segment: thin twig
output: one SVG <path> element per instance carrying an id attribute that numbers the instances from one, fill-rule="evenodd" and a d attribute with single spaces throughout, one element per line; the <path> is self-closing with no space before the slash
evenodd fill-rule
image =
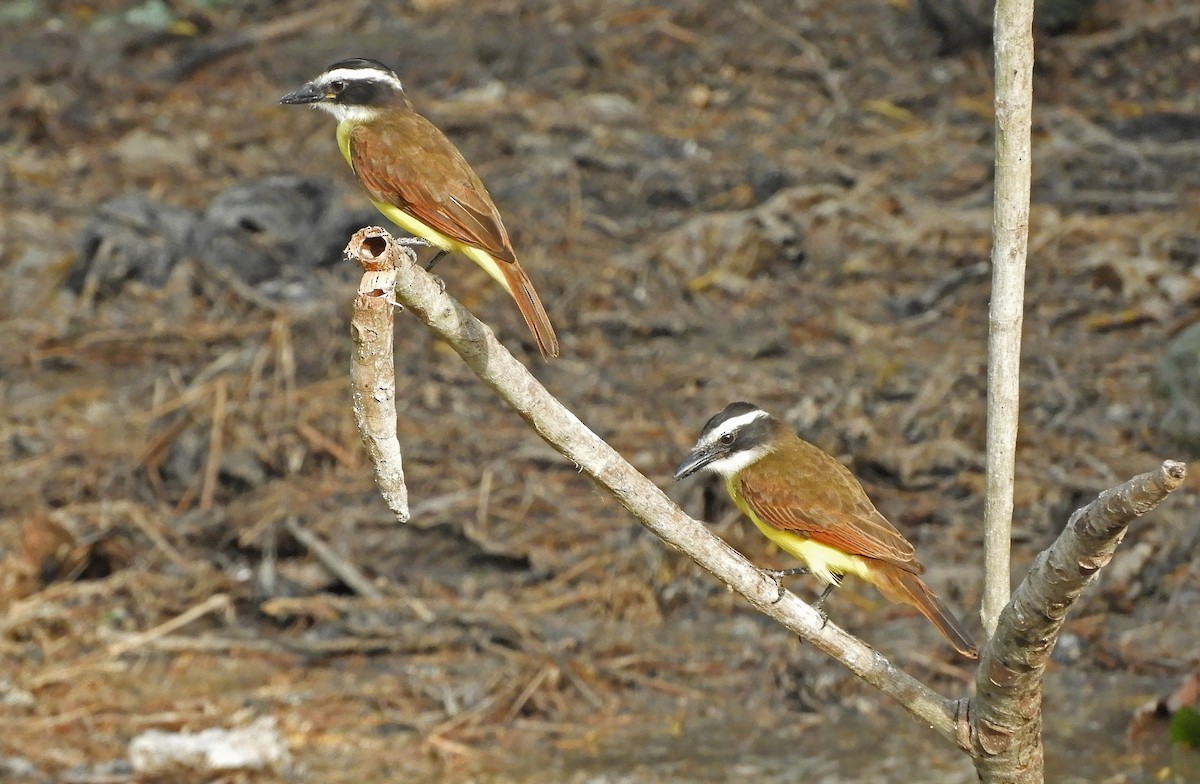
<path id="1" fill-rule="evenodd" d="M 368 600 L 355 596 L 335 596 L 323 593 L 315 596 L 293 597 L 278 597 L 266 600 L 260 604 L 259 610 L 270 616 L 283 619 L 296 616 L 310 615 L 326 620 L 332 620 L 351 611 L 369 611 L 385 615 L 401 611 L 406 608 L 411 611 L 418 621 L 429 624 L 437 620 L 438 616 L 424 601 L 412 596 L 384 596 L 375 600 Z"/>
<path id="2" fill-rule="evenodd" d="M 131 503 L 121 502 L 120 506 L 133 524 L 140 529 L 163 554 L 178 568 L 185 573 L 197 573 L 202 569 L 198 564 L 184 557 L 166 538 L 162 531 L 162 526 L 156 524 L 149 519 L 144 507 Z"/>
<path id="3" fill-rule="evenodd" d="M 549 676 L 553 675 L 557 669 L 554 664 L 545 664 L 537 670 L 534 676 L 524 687 L 510 705 L 503 718 L 505 724 L 509 723 L 519 715 L 525 706 Z"/>
<path id="4" fill-rule="evenodd" d="M 982 261 L 962 269 L 955 270 L 941 277 L 920 294 L 906 297 L 898 297 L 886 303 L 893 314 L 899 318 L 909 318 L 923 314 L 933 309 L 945 297 L 959 287 L 973 280 L 986 277 L 990 269 L 990 264 Z"/>
<path id="5" fill-rule="evenodd" d="M 108 651 L 110 656 L 118 657 L 134 649 L 151 643 L 185 626 L 211 612 L 228 609 L 231 605 L 231 597 L 227 594 L 216 594 L 181 614 L 153 628 L 110 645 Z"/>
<path id="6" fill-rule="evenodd" d="M 316 535 L 300 525 L 294 517 L 290 517 L 285 520 L 285 525 L 288 531 L 315 556 L 336 576 L 359 595 L 372 599 L 381 599 L 384 595 L 365 574 L 356 566 L 339 555 Z"/>
<path id="7" fill-rule="evenodd" d="M 1001 611 L 1008 602 L 1010 589 L 1011 522 L 1013 507 L 1016 440 L 1019 410 L 1019 382 L 1025 270 L 1028 244 L 1030 206 L 1033 44 L 1033 0 L 998 0 L 995 7 L 995 109 L 996 143 L 995 192 L 993 213 L 992 292 L 989 319 L 988 382 L 984 524 L 984 590 L 980 614 L 985 634 L 993 635 Z"/>
<path id="8" fill-rule="evenodd" d="M 218 483 L 220 464 L 224 449 L 224 425 L 227 407 L 227 380 L 223 378 L 216 381 L 211 422 L 210 440 L 198 505 L 198 510 L 205 511 L 211 508 Z"/>

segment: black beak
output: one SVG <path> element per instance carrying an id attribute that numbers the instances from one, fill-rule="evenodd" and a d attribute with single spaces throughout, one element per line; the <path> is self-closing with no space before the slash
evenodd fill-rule
<path id="1" fill-rule="evenodd" d="M 675 481 L 682 479 L 700 470 L 716 459 L 718 455 L 715 451 L 698 448 L 691 451 L 676 468 L 673 475 Z"/>
<path id="2" fill-rule="evenodd" d="M 318 89 L 311 83 L 307 83 L 298 89 L 280 98 L 279 103 L 290 105 L 309 104 L 318 102 L 324 99 L 324 92 Z"/>

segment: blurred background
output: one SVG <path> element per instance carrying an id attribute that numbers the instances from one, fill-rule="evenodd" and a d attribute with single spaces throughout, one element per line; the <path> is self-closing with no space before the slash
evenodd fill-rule
<path id="1" fill-rule="evenodd" d="M 748 607 L 652 536 L 539 439 L 413 318 L 397 314 L 397 389 L 413 523 L 397 525 L 378 496 L 350 414 L 348 312 L 359 274 L 339 253 L 356 227 L 380 222 L 336 149 L 330 117 L 276 104 L 279 97 L 343 57 L 377 57 L 398 71 L 416 107 L 452 137 L 486 182 L 564 344 L 560 360 L 541 362 L 512 302 L 471 263 L 447 257 L 436 273 L 580 418 L 756 564 L 789 566 L 705 479 L 671 487 L 670 473 L 709 416 L 734 399 L 755 401 L 854 469 L 879 507 L 916 545 L 932 586 L 978 631 L 993 119 L 987 4 L 960 0 L 805 0 L 280 2 L 14 0 L 0 3 L 0 732 L 0 780 L 115 783 L 154 774 L 136 751 L 151 731 L 188 732 L 268 721 L 267 736 L 288 753 L 256 771 L 180 775 L 174 780 L 467 781 L 974 781 L 970 762 L 891 703 Z M 1171 459 L 1200 455 L 1200 8 L 1183 0 L 1100 1 L 1039 6 L 1034 175 L 1015 527 L 1014 580 L 1095 493 Z M 1062 782 L 1182 780 L 1163 717 L 1197 688 L 1200 554 L 1194 479 L 1131 533 L 1069 620 L 1046 683 L 1046 741 L 1050 778 Z M 826 605 L 830 617 L 948 696 L 966 693 L 974 673 L 922 618 L 850 580 Z M 356 567 L 372 590 L 350 586 L 331 566 Z M 819 586 L 799 577 L 789 587 L 809 597 Z"/>

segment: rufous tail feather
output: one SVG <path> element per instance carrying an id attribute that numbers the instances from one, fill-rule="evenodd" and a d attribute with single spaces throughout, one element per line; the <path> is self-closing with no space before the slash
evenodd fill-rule
<path id="1" fill-rule="evenodd" d="M 498 261 L 483 249 L 464 245 L 458 250 L 474 261 L 509 293 L 517 305 L 534 338 L 543 357 L 549 359 L 559 355 L 559 344 L 548 316 L 528 276 L 517 261 Z"/>
<path id="2" fill-rule="evenodd" d="M 937 628 L 960 654 L 971 659 L 978 658 L 978 647 L 954 615 L 928 586 L 917 575 L 890 564 L 874 563 L 872 570 L 878 588 L 892 602 L 909 604 L 915 608 Z"/>
<path id="3" fill-rule="evenodd" d="M 559 343 L 549 318 L 529 278 L 518 263 L 501 263 L 500 267 L 505 276 L 508 290 L 518 307 L 534 338 L 543 357 L 548 359 L 559 356 Z"/>

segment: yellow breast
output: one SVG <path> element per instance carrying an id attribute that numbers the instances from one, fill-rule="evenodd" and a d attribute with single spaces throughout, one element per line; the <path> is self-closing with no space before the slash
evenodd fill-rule
<path id="1" fill-rule="evenodd" d="M 357 127 L 358 123 L 348 120 L 344 120 L 338 123 L 336 130 L 336 136 L 338 147 L 346 161 L 353 169 L 353 164 L 350 153 L 349 142 L 350 133 Z"/>
<path id="2" fill-rule="evenodd" d="M 784 530 L 773 527 L 763 521 L 741 495 L 736 480 L 728 479 L 727 488 L 732 499 L 738 507 L 768 539 L 785 552 L 801 561 L 812 574 L 828 584 L 838 583 L 842 575 L 850 573 L 873 584 L 869 563 L 862 557 L 846 553 L 838 549 Z"/>

